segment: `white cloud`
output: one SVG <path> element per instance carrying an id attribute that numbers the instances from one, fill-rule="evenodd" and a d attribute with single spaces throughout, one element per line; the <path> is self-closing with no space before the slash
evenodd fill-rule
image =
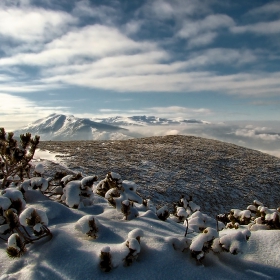
<path id="1" fill-rule="evenodd" d="M 248 12 L 248 15 L 252 15 L 257 16 L 266 14 L 270 15 L 273 14 L 278 14 L 279 16 L 280 10 L 280 3 L 275 1 L 275 2 L 268 3 L 260 7 L 256 8 L 253 9 Z"/>
<path id="2" fill-rule="evenodd" d="M 217 14 L 215 15 L 209 15 L 204 18 L 205 19 L 195 21 L 191 20 L 186 20 L 183 25 L 181 29 L 177 34 L 178 37 L 187 39 L 195 37 L 198 37 L 199 35 L 203 36 L 205 34 L 209 33 L 209 31 L 213 31 L 222 28 L 227 28 L 233 26 L 235 24 L 232 18 L 226 15 L 221 14 Z"/>
<path id="3" fill-rule="evenodd" d="M 230 30 L 234 33 L 245 33 L 249 32 L 264 35 L 272 35 L 280 33 L 280 20 L 274 20 L 276 21 L 264 22 L 260 22 L 243 26 L 232 26 Z"/>
<path id="4" fill-rule="evenodd" d="M 65 107 L 52 107 L 42 106 L 34 102 L 29 100 L 29 99 L 0 92 L 0 101 L 1 99 L 0 108 L 0 119 L 1 127 L 4 127 L 8 131 L 14 130 L 26 125 L 30 122 L 32 122 L 37 119 L 44 117 L 54 112 L 58 113 L 61 112 L 67 112 L 68 109 Z"/>
<path id="5" fill-rule="evenodd" d="M 0 9 L 0 35 L 1 35 L 7 38 L 11 38 L 16 41 L 29 42 L 37 43 L 40 42 L 45 42 L 54 38 L 62 34 L 66 29 L 69 25 L 77 22 L 77 20 L 69 14 L 65 12 L 59 11 L 47 10 L 40 8 L 28 7 L 22 8 L 11 7 L 4 9 Z"/>
<path id="6" fill-rule="evenodd" d="M 220 75 L 210 72 L 182 72 L 176 73 L 172 72 L 159 74 L 149 73 L 149 65 L 145 65 L 145 69 L 146 74 L 139 74 L 135 73 L 133 68 L 129 71 L 123 76 L 118 72 L 109 76 L 101 76 L 92 69 L 79 73 L 60 75 L 42 80 L 47 83 L 60 83 L 91 87 L 118 91 L 144 92 L 189 92 L 212 91 L 243 96 L 266 96 L 279 95 L 280 81 L 280 71 L 272 74 L 262 73 L 252 74 L 242 73 L 227 75 Z"/>
<path id="7" fill-rule="evenodd" d="M 12 83 L 4 83 L 0 84 L 0 92 L 19 93 L 28 93 L 33 92 L 46 91 L 52 89 L 56 89 L 63 88 L 64 86 L 57 83 L 55 84 L 50 83 L 46 84 L 42 84 L 38 83 L 39 84 L 31 83 L 24 83 L 14 82 Z"/>
<path id="8" fill-rule="evenodd" d="M 69 32 L 60 38 L 54 40 L 46 45 L 44 51 L 37 53 L 22 53 L 6 58 L 0 59 L 0 66 L 15 65 L 32 65 L 43 66 L 65 64 L 72 64 L 74 59 L 80 59 L 81 62 L 90 60 L 98 57 L 111 56 L 136 52 L 140 53 L 143 52 L 156 50 L 156 44 L 144 41 L 138 42 L 128 38 L 124 35 L 116 28 L 99 25 L 94 25 L 90 26 L 86 26 L 80 29 L 77 29 Z"/>
<path id="9" fill-rule="evenodd" d="M 188 46 L 190 47 L 203 46 L 208 45 L 213 42 L 215 38 L 216 38 L 218 34 L 215 32 L 207 32 L 192 38 L 188 41 Z"/>
<path id="10" fill-rule="evenodd" d="M 207 15 L 204 19 L 198 20 L 185 20 L 183 24 L 181 29 L 177 32 L 176 36 L 188 40 L 188 47 L 191 48 L 199 46 L 205 46 L 213 42 L 214 42 L 215 38 L 219 35 L 217 31 L 223 28 L 228 28 L 235 25 L 235 24 L 232 18 L 226 15 L 222 14 L 216 14 L 212 15 Z"/>
<path id="11" fill-rule="evenodd" d="M 129 35 L 137 33 L 141 28 L 141 27 L 143 23 L 143 21 L 141 20 L 132 20 L 128 22 L 127 22 L 124 27 L 124 32 Z"/>
<path id="12" fill-rule="evenodd" d="M 269 129 L 265 127 L 259 128 L 260 127 L 247 126 L 244 128 L 238 129 L 235 131 L 235 135 L 244 137 L 248 138 L 259 139 L 266 141 L 275 141 L 280 140 L 280 135 L 278 134 L 269 132 Z"/>

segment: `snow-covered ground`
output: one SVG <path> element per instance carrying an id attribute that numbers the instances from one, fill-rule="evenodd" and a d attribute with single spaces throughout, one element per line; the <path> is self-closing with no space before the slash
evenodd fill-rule
<path id="1" fill-rule="evenodd" d="M 37 191 L 28 191 L 26 196 L 28 205 L 45 211 L 49 220 L 49 228 L 53 234 L 53 238 L 40 241 L 28 246 L 26 253 L 20 259 L 9 259 L 5 251 L 6 246 L 5 242 L 0 242 L 0 252 L 1 280 L 8 279 L 132 279 L 279 279 L 280 271 L 280 252 L 279 248 L 280 236 L 280 231 L 272 230 L 252 232 L 251 237 L 247 243 L 242 244 L 242 253 L 237 255 L 224 252 L 218 254 L 208 253 L 202 263 L 198 264 L 190 255 L 189 249 L 182 253 L 180 249 L 175 250 L 173 245 L 176 239 L 183 240 L 185 231 L 184 224 L 178 224 L 171 220 L 161 221 L 151 211 L 141 212 L 139 217 L 129 221 L 123 220 L 123 215 L 110 206 L 105 199 L 95 196 L 95 205 L 85 208 L 75 210 L 50 200 Z M 137 259 L 129 266 L 123 266 L 123 260 L 127 253 L 125 243 L 128 237 L 128 233 L 135 229 L 141 229 L 143 233 L 140 245 L 140 252 Z M 100 222 L 97 240 L 92 238 L 75 229 L 76 222 L 82 217 L 91 214 Z M 109 246 L 112 256 L 112 262 L 115 267 L 109 272 L 103 272 L 99 267 L 100 260 L 99 256 L 101 251 L 104 246 Z M 237 230 L 220 230 L 220 236 L 232 231 Z"/>
<path id="2" fill-rule="evenodd" d="M 124 220 L 123 214 L 108 204 L 106 199 L 93 193 L 93 205 L 76 209 L 72 209 L 48 198 L 37 190 L 28 190 L 25 194 L 27 208 L 33 207 L 46 213 L 48 220 L 48 226 L 53 235 L 52 239 L 47 237 L 27 246 L 27 250 L 21 258 L 10 259 L 5 252 L 7 244 L 0 239 L 0 254 L 1 280 L 46 279 L 184 279 L 279 279 L 280 271 L 280 230 L 261 230 L 251 232 L 251 237 L 247 242 L 244 240 L 235 246 L 241 250 L 237 256 L 226 252 L 215 253 L 210 251 L 201 262 L 197 262 L 191 255 L 190 249 L 185 241 L 193 239 L 200 234 L 192 231 L 195 227 L 190 223 L 187 239 L 184 237 L 186 228 L 183 223 L 176 223 L 171 217 L 162 222 L 153 211 L 139 207 L 139 216 L 129 220 Z M 110 252 L 112 269 L 110 272 L 105 272 L 100 269 L 100 257 L 101 251 Z M 84 222 L 88 215 L 94 218 L 98 229 L 96 239 L 85 234 L 87 226 Z M 133 245 L 138 255 L 129 266 L 125 265 L 125 259 L 130 250 L 126 245 L 127 240 Z M 242 226 L 238 229 L 225 229 L 219 232 L 219 237 L 226 237 L 230 243 L 230 235 L 244 231 L 248 226 Z M 141 238 L 140 245 L 134 238 L 133 231 L 140 232 Z M 40 168 L 48 162 L 40 161 Z M 198 242 L 192 246 L 198 246 L 201 241 L 196 237 Z"/>

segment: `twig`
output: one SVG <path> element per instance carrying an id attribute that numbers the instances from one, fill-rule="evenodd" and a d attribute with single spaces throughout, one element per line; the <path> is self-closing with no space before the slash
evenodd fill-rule
<path id="1" fill-rule="evenodd" d="M 188 219 L 186 219 L 187 224 L 185 233 L 184 237 L 185 235 L 185 238 L 188 233 L 188 225 L 189 227 Z"/>

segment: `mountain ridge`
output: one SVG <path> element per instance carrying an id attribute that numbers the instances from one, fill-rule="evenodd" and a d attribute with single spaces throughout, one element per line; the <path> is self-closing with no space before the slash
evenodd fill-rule
<path id="1" fill-rule="evenodd" d="M 77 118 L 72 115 L 67 116 L 62 114 L 52 114 L 47 117 L 39 119 L 23 128 L 15 131 L 15 135 L 27 132 L 40 135 L 41 140 L 83 140 L 106 139 L 117 139 L 119 138 L 124 139 L 128 138 L 124 132 L 128 131 L 124 128 L 96 122 L 87 118 Z"/>
<path id="2" fill-rule="evenodd" d="M 208 122 L 194 119 L 184 119 L 180 118 L 174 119 L 163 118 L 152 116 L 137 116 L 125 117 L 121 116 L 102 118 L 78 118 L 73 115 L 55 114 L 55 113 L 43 118 L 39 119 L 30 124 L 25 127 L 15 131 L 15 136 L 28 132 L 40 135 L 41 140 L 57 140 L 61 141 L 82 140 L 124 140 L 132 138 L 138 138 L 144 136 L 137 130 L 138 126 L 140 128 L 160 126 L 166 127 L 171 126 L 178 126 L 188 124 L 208 124 Z M 133 127 L 134 129 L 130 131 Z"/>

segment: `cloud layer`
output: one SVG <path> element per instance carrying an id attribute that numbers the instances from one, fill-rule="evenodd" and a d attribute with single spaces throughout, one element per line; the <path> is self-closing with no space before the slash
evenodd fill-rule
<path id="1" fill-rule="evenodd" d="M 131 92 L 189 92 L 208 91 L 239 95 L 279 95 L 280 70 L 276 69 L 273 73 L 266 71 L 265 66 L 255 70 L 254 65 L 271 61 L 273 57 L 265 57 L 263 51 L 246 42 L 241 49 L 235 42 L 241 34 L 249 33 L 259 36 L 269 37 L 279 33 L 279 19 L 255 22 L 256 17 L 263 12 L 267 15 L 275 15 L 275 9 L 279 8 L 278 3 L 272 3 L 246 11 L 251 22 L 242 25 L 229 13 L 215 12 L 216 1 L 166 1 L 160 0 L 143 2 L 141 6 L 126 8 L 118 1 L 100 5 L 88 0 L 70 2 L 67 7 L 60 6 L 54 1 L 50 0 L 43 5 L 41 1 L 3 1 L 0 6 L 0 35 L 1 41 L 0 74 L 2 71 L 2 90 L 9 92 L 17 92 L 18 88 L 6 86 L 14 77 L 10 69 L 21 71 L 22 87 L 27 90 L 31 87 L 58 88 L 62 86 L 84 86 L 90 88 Z M 279 61 L 278 52 L 273 56 Z M 228 39 L 232 46 L 225 44 Z M 34 71 L 37 77 L 34 81 Z"/>

